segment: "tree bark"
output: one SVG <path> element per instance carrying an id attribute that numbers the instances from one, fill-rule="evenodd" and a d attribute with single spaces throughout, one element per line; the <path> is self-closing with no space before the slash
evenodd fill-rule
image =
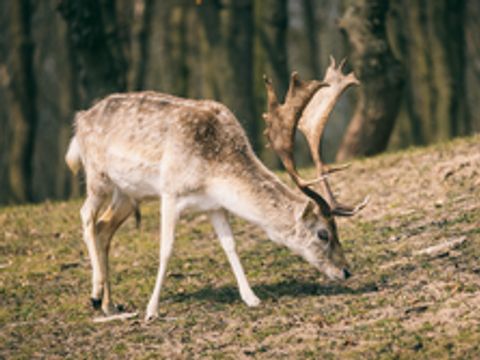
<path id="1" fill-rule="evenodd" d="M 148 62 L 148 55 L 149 37 L 152 25 L 154 0 L 134 0 L 134 17 L 131 38 L 132 36 L 130 62 L 128 78 L 128 90 L 142 90 L 145 85 L 145 78 Z"/>
<path id="2" fill-rule="evenodd" d="M 127 64 L 117 28 L 115 0 L 84 0 L 80 1 L 74 0 L 61 0 L 58 9 L 68 25 L 70 39 L 74 53 L 74 57 L 80 84 L 80 91 L 81 107 L 88 107 L 92 101 L 111 93 L 125 90 L 127 82 Z"/>
<path id="3" fill-rule="evenodd" d="M 31 4 L 29 0 L 20 0 L 9 2 L 1 2 L 0 33 L 3 38 L 0 42 L 0 104 L 2 108 L 0 120 L 1 131 L 0 152 L 0 202 L 6 203 L 29 201 L 33 199 L 32 187 L 30 181 L 32 174 L 32 160 L 36 123 L 35 95 L 35 80 L 33 74 L 33 45 L 31 37 Z"/>
<path id="4" fill-rule="evenodd" d="M 212 92 L 215 98 L 221 101 L 233 111 L 245 128 L 254 148 L 258 148 L 258 123 L 255 110 L 253 75 L 253 6 L 251 0 L 225 0 L 205 3 L 198 7 L 199 16 L 202 22 L 209 54 L 209 79 Z"/>
<path id="5" fill-rule="evenodd" d="M 187 26 L 186 21 L 187 7 L 183 4 L 179 4 L 174 0 L 166 1 L 153 1 L 151 7 L 152 19 L 150 23 L 150 32 L 146 49 L 144 86 L 149 89 L 152 89 L 180 96 L 187 96 L 189 85 L 189 76 L 187 64 Z M 198 31 L 193 28 L 192 31 Z"/>
<path id="6" fill-rule="evenodd" d="M 317 24 L 315 16 L 315 7 L 312 0 L 303 0 L 303 4 L 304 18 L 309 48 L 308 58 L 309 66 L 313 75 L 314 79 L 320 79 L 322 76 L 320 68 L 319 57 L 318 43 L 317 38 L 318 37 Z"/>
<path id="7" fill-rule="evenodd" d="M 400 105 L 403 85 L 403 73 L 401 65 L 392 55 L 386 35 L 385 20 L 389 3 L 383 0 L 354 0 L 347 9 L 340 23 L 341 28 L 345 30 L 352 50 L 351 59 L 355 73 L 361 83 L 359 90 L 359 97 L 354 115 L 348 127 L 337 156 L 337 160 L 342 161 L 355 156 L 367 156 L 381 152 L 386 148 L 395 120 Z"/>
<path id="8" fill-rule="evenodd" d="M 467 109 L 474 109 L 478 107 L 480 103 L 480 39 L 478 31 L 480 28 L 480 2 L 472 0 L 466 1 L 464 13 L 465 21 L 465 69 L 466 91 Z M 480 111 L 469 111 L 468 114 L 469 118 L 470 130 L 474 132 L 480 132 Z"/>
<path id="9" fill-rule="evenodd" d="M 411 133 L 410 143 L 425 144 L 448 139 L 454 136 L 471 133 L 472 127 L 467 103 L 476 97 L 476 91 L 470 87 L 478 78 L 475 74 L 475 60 L 469 62 L 469 53 L 475 49 L 477 27 L 470 25 L 475 17 L 475 9 L 474 2 L 469 2 L 469 11 L 465 12 L 466 0 L 415 1 L 411 0 L 405 1 L 396 0 L 394 4 L 395 14 L 394 18 L 396 29 L 394 39 L 397 44 L 400 59 L 407 70 L 405 91 L 407 112 L 409 121 L 407 125 Z M 469 29 L 473 30 L 474 35 L 469 38 Z M 465 91 L 467 86 L 473 91 Z"/>
<path id="10" fill-rule="evenodd" d="M 64 198 L 71 194 L 78 194 L 79 186 L 78 181 L 71 173 L 65 164 L 64 157 L 72 132 L 72 123 L 75 106 L 75 91 L 72 86 L 75 82 L 74 70 L 68 45 L 67 28 L 63 21 L 55 12 L 56 0 L 45 0 L 35 5 L 35 10 L 32 14 L 32 29 L 36 29 L 32 34 L 32 40 L 35 45 L 35 57 L 33 63 L 36 90 L 36 123 L 35 142 L 32 155 L 33 165 L 33 170 L 31 178 L 34 202 L 52 198 Z"/>
<path id="11" fill-rule="evenodd" d="M 280 101 L 282 101 L 287 91 L 289 83 L 289 73 L 287 51 L 286 45 L 287 41 L 288 15 L 287 17 L 287 0 L 267 0 L 261 2 L 258 8 L 257 27 L 258 36 L 263 50 L 266 56 L 266 72 L 272 79 L 275 90 Z"/>

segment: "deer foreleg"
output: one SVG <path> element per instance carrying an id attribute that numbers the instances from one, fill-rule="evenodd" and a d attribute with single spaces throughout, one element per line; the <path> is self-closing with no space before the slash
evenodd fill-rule
<path id="1" fill-rule="evenodd" d="M 240 294 L 242 299 L 247 305 L 252 307 L 260 304 L 260 300 L 253 292 L 249 284 L 238 256 L 236 252 L 234 238 L 229 224 L 224 211 L 215 211 L 210 214 L 211 222 L 219 238 L 221 245 L 225 252 L 232 268 L 238 284 Z"/>
<path id="2" fill-rule="evenodd" d="M 155 287 L 147 307 L 145 319 L 147 321 L 151 320 L 157 317 L 160 292 L 166 273 L 167 264 L 171 254 L 173 246 L 176 217 L 176 200 L 175 196 L 164 194 L 161 201 L 161 234 L 160 257 L 160 261 L 156 280 Z"/>

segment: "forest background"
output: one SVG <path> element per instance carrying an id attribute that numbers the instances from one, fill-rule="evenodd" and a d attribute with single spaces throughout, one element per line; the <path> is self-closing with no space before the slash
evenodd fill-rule
<path id="1" fill-rule="evenodd" d="M 63 160 L 72 132 L 74 112 L 87 108 L 105 95 L 115 92 L 154 90 L 185 97 L 217 99 L 227 105 L 237 116 L 246 130 L 256 152 L 269 166 L 279 167 L 277 159 L 264 145 L 262 113 L 266 107 L 263 74 L 271 75 L 280 98 L 285 94 L 291 71 L 296 70 L 303 79 L 322 78 L 332 56 L 338 61 L 347 57 L 345 71 L 354 71 L 362 85 L 348 90 L 338 103 L 326 130 L 321 150 L 328 161 L 343 161 L 356 156 L 368 156 L 387 150 L 432 143 L 480 131 L 480 26 L 480 2 L 473 0 L 146 0 L 5 0 L 0 2 L 0 204 L 60 199 L 78 195 L 81 187 L 80 181 L 71 175 Z M 298 162 L 305 165 L 309 163 L 308 152 L 299 138 Z"/>

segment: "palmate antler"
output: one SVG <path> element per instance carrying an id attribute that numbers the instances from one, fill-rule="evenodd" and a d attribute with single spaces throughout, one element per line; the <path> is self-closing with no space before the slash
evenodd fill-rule
<path id="1" fill-rule="evenodd" d="M 323 214 L 330 216 L 332 214 L 330 205 L 318 194 L 310 188 L 311 184 L 321 181 L 324 177 L 318 179 L 310 180 L 305 180 L 301 178 L 296 169 L 293 153 L 294 139 L 297 126 L 304 109 L 316 91 L 327 84 L 316 81 L 303 82 L 298 78 L 298 74 L 295 72 L 291 75 L 290 84 L 284 104 L 279 104 L 270 79 L 264 76 L 267 92 L 268 112 L 263 114 L 267 126 L 265 132 L 273 149 L 279 156 L 286 170 L 294 182 L 302 192 L 316 202 L 321 209 Z"/>
<path id="2" fill-rule="evenodd" d="M 305 108 L 298 125 L 300 130 L 304 135 L 308 141 L 313 160 L 315 164 L 317 176 L 323 177 L 322 186 L 322 191 L 336 216 L 351 216 L 355 214 L 366 206 L 369 199 L 367 197 L 360 203 L 355 206 L 350 206 L 339 203 L 335 198 L 332 192 L 327 179 L 324 175 L 346 168 L 349 165 L 345 165 L 334 168 L 324 165 L 321 159 L 320 146 L 321 138 L 330 114 L 339 98 L 346 89 L 351 86 L 360 84 L 353 72 L 345 75 L 342 71 L 345 59 L 341 61 L 337 68 L 334 57 L 330 56 L 330 65 L 327 70 L 323 81 L 329 84 L 329 86 L 321 89 L 315 94 Z"/>
<path id="3" fill-rule="evenodd" d="M 280 158 L 285 168 L 298 187 L 303 188 L 321 180 L 318 179 L 307 181 L 301 178 L 296 169 L 293 153 L 294 141 L 295 134 L 298 122 L 305 107 L 318 89 L 327 85 L 316 80 L 307 82 L 299 80 L 297 72 L 293 72 L 291 76 L 289 88 L 285 100 L 284 104 L 279 104 L 272 85 L 271 80 L 264 76 L 267 92 L 268 112 L 263 114 L 266 125 L 265 133 L 273 149 Z"/>
<path id="4" fill-rule="evenodd" d="M 331 63 L 322 82 L 316 80 L 304 82 L 299 80 L 296 72 L 292 73 L 289 89 L 284 104 L 279 104 L 275 94 L 270 80 L 265 78 L 268 102 L 268 112 L 263 116 L 267 124 L 266 133 L 272 147 L 279 156 L 287 171 L 297 186 L 320 206 L 324 212 L 330 212 L 334 215 L 341 216 L 349 216 L 353 215 L 365 207 L 368 202 L 368 198 L 358 205 L 354 207 L 343 205 L 336 201 L 327 180 L 328 174 L 344 169 L 349 165 L 343 165 L 339 167 L 328 167 L 321 161 L 320 144 L 322 135 L 330 114 L 341 94 L 351 85 L 360 83 L 353 73 L 346 75 L 342 74 L 343 60 L 337 68 L 334 60 L 331 56 Z M 294 138 L 297 125 L 308 141 L 313 160 L 316 167 L 317 178 L 313 180 L 305 180 L 300 177 L 296 169 L 293 154 Z M 309 186 L 318 182 L 322 183 L 323 191 L 327 198 L 327 202 Z"/>

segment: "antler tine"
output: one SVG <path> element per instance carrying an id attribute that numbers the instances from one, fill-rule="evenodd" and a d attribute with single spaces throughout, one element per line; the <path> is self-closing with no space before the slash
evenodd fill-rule
<path id="1" fill-rule="evenodd" d="M 273 109 L 274 108 L 278 106 L 278 100 L 275 91 L 274 91 L 271 79 L 269 78 L 264 74 L 263 77 L 265 83 L 267 94 L 267 101 L 268 111 L 272 111 Z"/>
<path id="2" fill-rule="evenodd" d="M 280 158 L 286 170 L 296 185 L 301 189 L 323 180 L 325 176 L 312 180 L 305 180 L 301 178 L 296 169 L 293 151 L 295 134 L 297 125 L 303 110 L 317 90 L 326 84 L 318 81 L 302 82 L 298 77 L 298 73 L 292 72 L 289 89 L 284 104 L 279 104 L 274 91 L 271 80 L 268 77 L 264 76 L 267 94 L 268 106 L 268 112 L 263 115 L 266 125 L 265 133 L 273 149 Z"/>
<path id="3" fill-rule="evenodd" d="M 332 209 L 333 216 L 334 215 L 339 216 L 348 217 L 352 216 L 356 214 L 364 208 L 365 208 L 368 203 L 369 203 L 370 199 L 369 195 L 367 195 L 362 202 L 358 204 L 354 207 L 351 207 L 343 205 L 337 203 Z"/>
<path id="4" fill-rule="evenodd" d="M 287 99 L 291 99 L 295 96 L 295 92 L 297 88 L 302 86 L 302 81 L 299 79 L 297 71 L 293 71 L 290 77 L 289 87 L 287 91 L 287 93 L 285 97 L 285 104 L 287 101 Z"/>
<path id="5" fill-rule="evenodd" d="M 335 68 L 336 68 L 336 62 L 334 57 L 332 57 L 334 56 L 330 54 L 329 57 L 330 63 L 330 67 Z"/>
<path id="6" fill-rule="evenodd" d="M 349 163 L 345 163 L 347 164 L 334 165 L 336 166 L 330 165 L 323 165 L 323 167 L 322 171 L 324 175 L 330 175 L 330 174 L 345 170 L 346 169 L 350 167 L 352 165 Z"/>

